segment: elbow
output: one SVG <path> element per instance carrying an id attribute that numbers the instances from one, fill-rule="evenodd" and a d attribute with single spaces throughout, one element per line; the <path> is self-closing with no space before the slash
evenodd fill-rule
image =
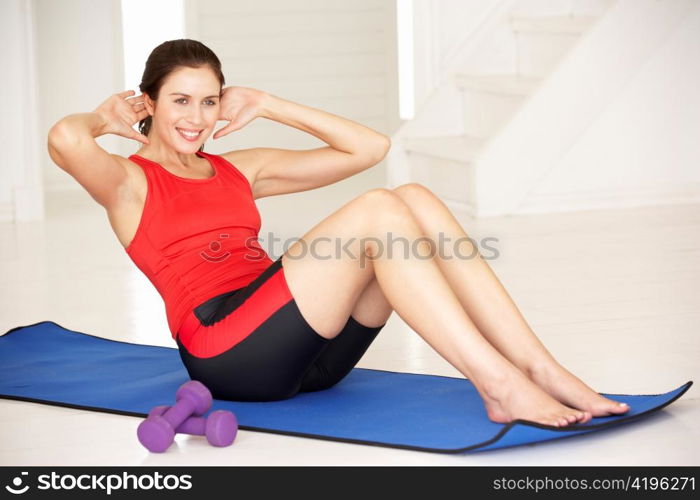
<path id="1" fill-rule="evenodd" d="M 47 137 L 47 147 L 50 158 L 61 168 L 63 169 L 63 162 L 61 154 L 61 151 L 74 146 L 72 143 L 75 139 L 74 135 L 67 132 L 64 125 L 59 121 L 50 128 Z"/>
<path id="2" fill-rule="evenodd" d="M 65 129 L 65 125 L 62 120 L 58 120 L 49 130 L 47 138 L 49 145 L 55 145 L 66 142 L 72 136 Z"/>
<path id="3" fill-rule="evenodd" d="M 65 143 L 66 139 L 66 135 L 64 131 L 60 121 L 52 126 L 48 133 L 47 138 L 47 145 L 50 153 L 52 149 L 56 149 L 60 144 Z"/>
<path id="4" fill-rule="evenodd" d="M 47 138 L 47 149 L 50 157 L 56 164 L 60 166 L 59 159 L 58 145 L 62 142 L 60 129 L 57 123 L 52 126 L 48 133 Z"/>
<path id="5" fill-rule="evenodd" d="M 58 150 L 70 147 L 76 147 L 80 142 L 80 137 L 61 120 L 58 120 L 50 129 L 47 135 L 47 146 L 49 150 Z"/>
<path id="6" fill-rule="evenodd" d="M 59 148 L 56 143 L 53 139 L 51 135 L 49 135 L 49 139 L 47 143 L 47 147 L 48 153 L 52 161 L 61 168 L 63 168 L 63 164 Z"/>
<path id="7" fill-rule="evenodd" d="M 391 139 L 385 135 L 381 135 L 379 138 L 379 144 L 372 150 L 374 151 L 372 156 L 375 164 L 383 160 L 388 153 L 391 147 Z"/>
<path id="8" fill-rule="evenodd" d="M 383 154 L 383 156 L 387 154 L 391 147 L 391 138 L 385 135 L 382 135 L 382 145 L 384 149 Z"/>
<path id="9" fill-rule="evenodd" d="M 389 151 L 391 146 L 391 141 L 389 137 L 382 134 L 376 134 L 376 137 L 371 138 L 371 145 L 370 141 L 366 141 L 363 149 L 354 154 L 355 156 L 361 164 L 361 169 L 363 170 L 371 167 L 382 161 Z"/>

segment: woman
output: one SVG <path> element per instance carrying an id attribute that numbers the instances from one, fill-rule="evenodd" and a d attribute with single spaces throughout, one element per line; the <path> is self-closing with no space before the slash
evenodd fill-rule
<path id="1" fill-rule="evenodd" d="M 491 421 L 502 423 L 522 419 L 556 427 L 586 422 L 593 417 L 624 413 L 630 409 L 598 394 L 559 364 L 536 337 L 486 262 L 480 257 L 447 207 L 425 187 L 417 184 L 367 191 L 329 215 L 273 262 L 257 243 L 261 220 L 253 200 L 263 197 L 307 190 L 340 181 L 381 161 L 391 145 L 388 137 L 352 121 L 251 88 L 226 87 L 217 55 L 198 41 L 183 39 L 161 43 L 148 57 L 138 96 L 129 90 L 112 96 L 90 113 L 71 114 L 54 124 L 49 135 L 49 151 L 54 161 L 76 179 L 108 212 L 110 223 L 129 256 L 154 284 L 164 299 L 169 326 L 190 376 L 205 383 L 218 399 L 266 401 L 292 397 L 299 392 L 327 389 L 340 381 L 355 366 L 394 310 L 432 347 L 476 386 Z M 230 122 L 214 134 L 214 140 L 239 129 L 259 116 L 314 134 L 329 146 L 305 151 L 257 148 L 212 155 L 202 150 L 218 119 Z M 126 158 L 103 151 L 93 138 L 111 132 L 143 143 L 138 152 Z M 440 233 L 461 244 L 460 255 L 477 254 L 475 260 L 429 254 Z M 402 238 L 415 244 L 416 254 L 384 251 L 384 243 Z M 131 128 L 139 121 L 140 134 Z"/>

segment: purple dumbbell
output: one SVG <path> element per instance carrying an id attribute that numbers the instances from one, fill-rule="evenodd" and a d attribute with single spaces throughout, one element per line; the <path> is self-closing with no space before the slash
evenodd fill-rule
<path id="1" fill-rule="evenodd" d="M 176 433 L 205 436 L 211 445 L 221 447 L 228 446 L 233 443 L 237 433 L 238 425 L 237 419 L 234 413 L 224 410 L 215 410 L 206 417 L 193 416 L 188 418 L 176 428 Z M 154 415 L 161 415 L 166 412 L 169 406 L 163 405 L 155 407 L 149 412 L 149 416 Z"/>
<path id="2" fill-rule="evenodd" d="M 189 417 L 193 415 L 203 415 L 211 406 L 213 400 L 210 391 L 200 382 L 192 380 L 183 384 L 176 393 L 176 404 L 167 409 L 162 415 L 149 415 L 139 426 L 137 430 L 138 439 L 146 448 L 153 452 L 163 452 L 172 444 L 175 434 L 175 430 Z"/>

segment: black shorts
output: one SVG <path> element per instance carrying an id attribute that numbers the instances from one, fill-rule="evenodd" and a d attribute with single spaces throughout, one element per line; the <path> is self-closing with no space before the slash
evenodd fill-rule
<path id="1" fill-rule="evenodd" d="M 345 377 L 361 358 L 384 325 L 373 327 L 362 325 L 350 316 L 341 332 L 334 339 L 327 339 L 318 334 L 304 318 L 285 282 L 281 257 L 245 287 L 213 297 L 195 308 L 192 315 L 198 320 L 191 319 L 185 341 L 179 334 L 176 340 L 181 358 L 191 378 L 207 386 L 215 398 L 242 401 L 270 401 L 290 398 L 300 392 L 318 391 L 332 387 Z"/>

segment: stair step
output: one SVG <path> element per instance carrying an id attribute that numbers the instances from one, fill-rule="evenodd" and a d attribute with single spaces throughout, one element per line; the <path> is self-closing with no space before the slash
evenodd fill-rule
<path id="1" fill-rule="evenodd" d="M 559 33 L 580 34 L 586 32 L 598 19 L 598 17 L 592 16 L 511 16 L 510 21 L 512 29 L 517 32 L 554 33 Z"/>
<path id="2" fill-rule="evenodd" d="M 526 96 L 530 95 L 539 85 L 542 80 L 541 78 L 529 77 L 513 74 L 475 74 L 461 73 L 454 76 L 454 83 L 460 88 L 466 88 L 485 92 Z"/>
<path id="3" fill-rule="evenodd" d="M 443 136 L 423 137 L 407 137 L 402 140 L 406 151 L 410 153 L 417 153 L 459 162 L 471 162 L 475 160 L 483 148 L 486 141 L 483 139 L 467 135 L 447 135 Z"/>

